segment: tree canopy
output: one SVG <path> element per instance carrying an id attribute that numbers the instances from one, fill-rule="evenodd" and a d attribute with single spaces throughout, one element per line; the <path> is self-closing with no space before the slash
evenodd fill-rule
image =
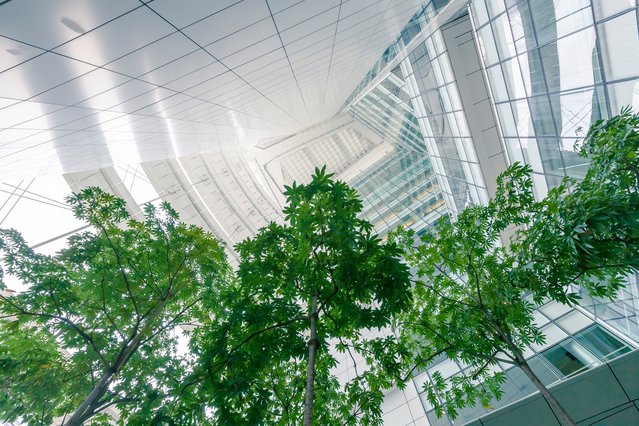
<path id="1" fill-rule="evenodd" d="M 0 246 L 6 273 L 16 276 L 29 287 L 22 293 L 0 295 L 0 418 L 6 421 L 20 420 L 32 424 L 49 425 L 56 416 L 66 425 L 77 425 L 89 420 L 94 424 L 107 424 L 109 409 L 122 422 L 147 424 L 163 420 L 166 403 L 177 397 L 171 393 L 190 371 L 193 359 L 181 354 L 175 329 L 178 325 L 201 321 L 208 313 L 202 309 L 202 299 L 212 299 L 226 285 L 230 271 L 223 248 L 213 236 L 199 228 L 179 222 L 177 213 L 165 202 L 158 209 L 151 204 L 145 205 L 143 221 L 131 218 L 123 201 L 96 188 L 89 188 L 68 198 L 75 216 L 92 224 L 92 230 L 70 236 L 67 248 L 52 256 L 40 254 L 30 248 L 17 231 L 0 229 Z"/>
<path id="2" fill-rule="evenodd" d="M 92 187 L 67 199 L 76 216 L 92 225 L 92 229 L 69 237 L 68 247 L 51 256 L 34 252 L 16 230 L 0 230 L 0 246 L 4 270 L 29 286 L 23 293 L 6 293 L 0 269 L 0 420 L 50 425 L 55 417 L 67 425 L 90 423 L 163 424 L 380 424 L 383 393 L 444 355 L 470 367 L 462 374 L 447 378 L 436 372 L 425 386 L 427 397 L 438 413 L 455 417 L 463 407 L 499 398 L 504 377 L 495 367 L 499 362 L 521 368 L 541 393 L 563 424 L 572 425 L 572 420 L 531 369 L 524 355 L 525 347 L 546 340 L 531 315 L 538 304 L 548 299 L 575 305 L 584 291 L 597 297 L 613 297 L 639 266 L 639 118 L 626 108 L 619 116 L 593 124 L 579 150 L 591 162 L 583 180 L 566 179 L 540 200 L 534 196 L 530 167 L 514 164 L 499 177 L 496 195 L 487 205 L 467 207 L 453 222 L 441 220 L 437 229 L 420 236 L 400 230 L 382 242 L 368 222 L 358 217 L 363 206 L 355 190 L 318 168 L 308 184 L 286 186 L 286 224 L 272 223 L 236 246 L 241 262 L 233 275 L 219 241 L 198 227 L 182 224 L 169 204 L 145 206 L 143 220 L 131 218 L 122 200 Z M 347 358 L 357 376 L 346 378 L 336 372 L 339 357 Z M 189 343 L 188 349 L 180 346 L 181 333 Z"/>
<path id="3" fill-rule="evenodd" d="M 486 406 L 492 397 L 500 398 L 504 375 L 493 367 L 499 363 L 520 367 L 540 391 L 562 424 L 575 424 L 527 364 L 523 352 L 531 343 L 542 344 L 546 338 L 534 322 L 532 313 L 538 304 L 549 299 L 568 304 L 577 303 L 583 290 L 595 296 L 612 298 L 626 282 L 626 275 L 639 270 L 639 219 L 636 214 L 639 209 L 637 150 L 639 146 L 639 118 L 625 109 L 620 116 L 594 124 L 580 148 L 580 154 L 591 161 L 584 180 L 566 179 L 539 201 L 534 198 L 530 166 L 513 165 L 499 177 L 496 195 L 486 206 L 475 206 L 465 209 L 454 223 L 444 222 L 433 234 L 426 234 L 416 246 L 413 233 L 401 231 L 394 236 L 404 243 L 407 261 L 416 271 L 413 308 L 405 313 L 398 324 L 402 340 L 412 355 L 408 364 L 412 369 L 425 368 L 436 356 L 443 354 L 470 367 L 466 373 L 445 380 L 437 371 L 433 375 L 433 382 L 425 385 L 429 400 L 440 416 L 445 411 L 454 419 L 461 408 L 481 402 Z"/>
<path id="4" fill-rule="evenodd" d="M 283 225 L 272 223 L 250 238 L 237 245 L 241 259 L 237 273 L 237 280 L 221 297 L 223 315 L 197 330 L 194 351 L 202 359 L 203 389 L 215 410 L 217 424 L 240 423 L 298 424 L 303 417 L 305 424 L 353 424 L 359 420 L 367 424 L 379 423 L 383 390 L 393 384 L 384 374 L 376 374 L 391 357 L 384 345 L 384 338 L 366 339 L 367 332 L 383 330 L 390 325 L 392 316 L 410 304 L 409 270 L 399 259 L 400 251 L 395 244 L 382 242 L 375 234 L 370 223 L 358 218 L 362 205 L 357 193 L 343 182 L 333 180 L 324 168 L 316 170 L 310 183 L 286 187 L 287 206 L 284 210 L 287 222 Z M 336 365 L 336 353 L 330 350 L 334 345 L 338 351 L 364 354 L 359 377 L 345 384 L 340 383 L 332 370 Z"/>

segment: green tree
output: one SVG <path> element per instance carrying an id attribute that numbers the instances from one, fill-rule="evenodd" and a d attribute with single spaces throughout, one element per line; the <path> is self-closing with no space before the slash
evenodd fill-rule
<path id="1" fill-rule="evenodd" d="M 499 362 L 519 367 L 538 389 L 562 424 L 573 425 L 573 421 L 533 371 L 523 355 L 525 348 L 532 343 L 541 344 L 546 339 L 534 322 L 532 314 L 538 304 L 549 298 L 566 304 L 577 303 L 583 290 L 595 296 L 612 298 L 625 283 L 627 274 L 636 273 L 639 267 L 639 212 L 638 178 L 639 118 L 625 109 L 620 116 L 593 124 L 580 150 L 580 154 L 590 159 L 591 164 L 583 181 L 567 179 L 540 201 L 534 201 L 530 167 L 515 164 L 499 177 L 496 197 L 485 206 L 476 206 L 465 209 L 454 223 L 445 223 L 432 235 L 425 235 L 417 246 L 413 244 L 414 234 L 400 231 L 394 237 L 403 242 L 408 263 L 415 268 L 416 278 L 413 308 L 401 318 L 402 341 L 413 355 L 409 362 L 412 369 L 423 368 L 437 355 L 444 354 L 469 366 L 469 372 L 446 380 L 438 373 L 433 373 L 433 382 L 425 385 L 428 398 L 441 416 L 445 410 L 454 419 L 462 407 L 475 405 L 478 401 L 487 406 L 492 397 L 501 398 L 500 386 L 505 379 L 502 373 L 493 373 L 491 367 Z M 513 233 L 506 248 L 502 244 L 502 236 Z"/>
<path id="2" fill-rule="evenodd" d="M 400 251 L 395 244 L 385 244 L 373 233 L 371 224 L 358 218 L 362 205 L 357 193 L 343 182 L 332 180 L 324 169 L 316 169 L 310 184 L 286 187 L 287 206 L 284 211 L 288 224 L 271 223 L 255 236 L 236 245 L 241 258 L 237 274 L 238 280 L 221 297 L 224 314 L 196 331 L 193 349 L 202 361 L 200 378 L 203 398 L 209 400 L 219 424 L 300 424 L 332 424 L 379 423 L 383 389 L 393 386 L 391 380 L 383 372 L 396 360 L 384 336 L 367 339 L 365 333 L 389 327 L 392 317 L 410 304 L 410 282 L 408 269 L 399 259 Z M 335 353 L 330 352 L 332 347 L 354 358 L 357 351 L 365 360 L 359 367 L 359 377 L 342 386 L 331 370 L 336 366 Z"/>
<path id="3" fill-rule="evenodd" d="M 71 236 L 67 247 L 53 256 L 34 253 L 16 230 L 0 229 L 0 245 L 6 272 L 15 276 L 29 287 L 23 292 L 11 295 L 5 292 L 0 297 L 0 419 L 7 421 L 23 420 L 29 424 L 49 425 L 55 417 L 62 417 L 64 425 L 78 425 L 88 421 L 94 424 L 108 423 L 106 411 L 114 406 L 121 422 L 146 424 L 163 421 L 166 401 L 174 401 L 177 395 L 171 393 L 191 370 L 193 357 L 178 354 L 177 326 L 200 320 L 209 314 L 202 310 L 202 299 L 214 300 L 216 292 L 226 284 L 230 271 L 223 248 L 213 236 L 199 228 L 179 223 L 177 213 L 166 203 L 157 208 L 150 204 L 145 206 L 143 221 L 131 219 L 123 201 L 94 187 L 67 198 L 75 216 L 92 224 L 92 230 Z M 203 413 L 190 413 L 183 423 L 194 421 Z"/>

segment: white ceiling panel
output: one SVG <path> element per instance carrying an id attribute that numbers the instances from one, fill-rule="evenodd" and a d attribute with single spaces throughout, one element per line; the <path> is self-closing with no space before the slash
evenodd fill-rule
<path id="1" fill-rule="evenodd" d="M 144 95 L 151 96 L 149 93 L 157 87 L 153 85 L 139 80 L 131 79 L 124 83 L 110 88 L 110 89 L 90 97 L 78 104 L 79 107 L 92 108 L 103 110 L 112 109 L 123 112 L 131 112 L 131 109 L 128 110 L 122 105 L 128 101 Z"/>
<path id="2" fill-rule="evenodd" d="M 339 9 L 337 8 L 332 8 L 285 30 L 280 30 L 280 32 L 283 42 L 287 45 L 294 42 L 299 39 L 308 35 L 324 29 L 329 28 L 335 31 L 335 26 L 337 25 Z"/>
<path id="3" fill-rule="evenodd" d="M 225 73 L 229 69 L 218 61 L 212 61 L 212 62 L 203 67 L 193 71 L 164 85 L 166 88 L 180 92 L 197 86 Z"/>
<path id="4" fill-rule="evenodd" d="M 277 37 L 277 32 L 271 19 L 262 19 L 254 24 L 228 35 L 222 39 L 207 45 L 206 49 L 221 60 L 235 53 L 240 52 L 245 49 L 256 45 L 256 44 L 272 37 Z M 272 48 L 263 47 L 262 52 L 272 50 Z M 276 46 L 281 48 L 281 45 Z"/>
<path id="5" fill-rule="evenodd" d="M 284 50 L 281 48 L 274 51 L 258 56 L 247 62 L 235 68 L 235 71 L 241 76 L 257 70 L 274 62 L 278 60 L 286 57 Z"/>
<path id="6" fill-rule="evenodd" d="M 193 72 L 204 68 L 217 61 L 206 52 L 201 50 L 197 50 L 139 77 L 142 80 L 158 85 L 163 86 Z"/>
<path id="7" fill-rule="evenodd" d="M 43 104 L 36 102 L 19 102 L 8 106 L 0 110 L 0 128 L 8 128 L 20 125 L 20 124 L 47 114 L 48 114 L 63 107 L 56 105 Z"/>
<path id="8" fill-rule="evenodd" d="M 128 92 L 122 94 L 122 98 L 127 98 L 127 99 L 109 109 L 117 112 L 138 113 L 143 110 L 150 111 L 161 101 L 178 95 L 176 92 L 161 88 L 154 88 L 150 91 L 139 93 L 140 87 L 136 87 Z M 153 86 L 147 85 L 146 87 Z"/>
<path id="9" fill-rule="evenodd" d="M 0 94 L 2 97 L 19 99 L 25 100 L 66 82 L 72 79 L 97 68 L 81 62 L 66 58 L 51 53 L 47 53 L 34 58 L 0 74 Z"/>
<path id="10" fill-rule="evenodd" d="M 197 154 L 198 149 L 235 149 L 238 144 L 256 145 L 260 138 L 284 138 L 332 117 L 422 2 L 415 0 L 156 0 L 146 3 L 135 0 L 21 0 L 0 5 L 0 130 L 0 141 L 20 143 L 18 148 L 7 146 L 0 160 L 0 179 L 8 163 L 32 149 L 41 159 L 47 151 L 52 157 L 43 167 L 52 171 L 54 163 L 71 172 L 74 167 L 96 168 L 111 160 L 110 148 L 119 159 L 139 156 L 141 160 L 186 152 Z M 83 149 L 76 160 L 72 157 L 73 149 Z M 96 154 L 91 156 L 91 144 L 96 144 Z"/>
<path id="11" fill-rule="evenodd" d="M 63 107 L 51 113 L 34 118 L 32 120 L 26 121 L 16 126 L 18 128 L 41 129 L 39 130 L 57 129 L 67 124 L 96 113 L 94 109 L 71 107 Z"/>
<path id="12" fill-rule="evenodd" d="M 219 60 L 230 68 L 235 68 L 248 63 L 261 56 L 280 49 L 282 45 L 277 35 L 274 35 L 261 40 L 250 46 L 244 48 Z M 208 51 L 211 48 L 207 48 Z"/>
<path id="13" fill-rule="evenodd" d="M 264 19 L 270 19 L 268 8 L 264 0 L 244 0 L 194 24 L 184 29 L 183 32 L 201 46 L 205 46 L 229 36 Z"/>
<path id="14" fill-rule="evenodd" d="M 98 66 L 104 65 L 134 51 L 174 32 L 174 28 L 148 9 L 143 7 L 135 10 L 119 18 L 112 21 L 108 24 L 86 33 L 63 45 L 54 50 L 54 52 L 85 61 Z"/>
<path id="15" fill-rule="evenodd" d="M 272 13 L 275 14 L 284 10 L 291 7 L 304 2 L 306 0 L 269 0 L 269 5 Z"/>
<path id="16" fill-rule="evenodd" d="M 333 44 L 334 37 L 336 28 L 336 24 L 332 24 L 323 28 L 303 36 L 287 44 L 287 54 L 292 55 L 304 52 L 304 50 L 312 47 L 320 43 L 322 43 L 329 46 Z"/>
<path id="17" fill-rule="evenodd" d="M 44 50 L 4 37 L 0 36 L 0 73 L 27 60 L 45 52 Z"/>
<path id="18" fill-rule="evenodd" d="M 112 87 L 117 87 L 131 80 L 129 77 L 125 77 L 107 70 L 98 68 L 47 91 L 33 98 L 33 100 L 40 102 L 53 103 L 67 105 L 73 105 L 81 102 L 91 97 L 109 91 Z"/>
<path id="19" fill-rule="evenodd" d="M 110 63 L 105 67 L 132 77 L 136 77 L 154 70 L 180 58 L 184 57 L 197 50 L 197 46 L 185 37 L 182 33 L 175 32 L 127 55 Z"/>
<path id="20" fill-rule="evenodd" d="M 155 11 L 178 28 L 183 28 L 194 23 L 231 7 L 236 4 L 241 3 L 242 0 L 182 0 L 178 1 L 172 0 L 155 0 L 149 6 Z"/>
<path id="21" fill-rule="evenodd" d="M 12 1 L 2 5 L 2 11 L 0 15 L 0 27 L 3 35 L 48 50 L 79 36 L 109 22 L 117 17 L 142 6 L 135 0 L 88 1 L 82 0 L 22 0 L 20 1 Z"/>
<path id="22" fill-rule="evenodd" d="M 305 25 L 310 22 L 311 19 L 328 11 L 334 9 L 336 14 L 341 0 L 326 0 L 320 1 L 310 0 L 306 0 L 303 2 L 299 3 L 280 12 L 275 14 L 274 18 L 280 32 L 284 32 L 298 25 Z"/>

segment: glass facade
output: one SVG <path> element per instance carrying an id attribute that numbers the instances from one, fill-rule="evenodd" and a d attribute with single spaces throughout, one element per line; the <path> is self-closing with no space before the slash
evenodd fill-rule
<path id="1" fill-rule="evenodd" d="M 571 308 L 552 301 L 541 306 L 535 314 L 536 322 L 546 336 L 546 342 L 542 345 L 534 345 L 529 348 L 526 354 L 530 366 L 546 386 L 571 377 L 587 369 L 595 367 L 632 350 L 629 345 L 600 326 L 578 309 Z M 476 406 L 463 408 L 454 423 L 463 424 L 492 411 L 516 401 L 537 391 L 534 385 L 520 369 L 507 365 L 494 366 L 496 371 L 503 371 L 507 379 L 502 387 L 504 394 L 499 401 L 493 399 L 489 407 Z M 440 372 L 445 378 L 466 373 L 467 367 L 460 363 L 442 357 L 423 373 L 414 379 L 420 387 L 436 371 Z M 447 417 L 437 418 L 434 410 L 428 401 L 425 394 L 420 394 L 430 425 L 449 425 L 453 424 Z"/>
<path id="2" fill-rule="evenodd" d="M 416 118 L 407 84 L 402 76 L 400 68 L 396 66 L 386 78 L 371 90 L 347 111 L 358 122 L 380 137 L 383 142 L 390 145 L 393 149 L 387 155 L 367 167 L 366 172 L 350 182 L 361 194 L 365 205 L 364 216 L 375 225 L 376 231 L 382 235 L 400 225 L 415 229 L 419 234 L 447 213 L 441 189 L 426 149 L 422 132 Z"/>
<path id="3" fill-rule="evenodd" d="M 426 153 L 423 136 L 411 105 L 411 98 L 406 83 L 402 77 L 398 66 L 384 80 L 350 108 L 348 112 L 356 120 L 374 132 L 385 141 L 408 150 Z"/>
<path id="4" fill-rule="evenodd" d="M 508 154 L 511 162 L 520 161 L 531 165 L 535 173 L 535 186 L 538 196 L 543 196 L 549 187 L 556 186 L 563 176 L 582 177 L 587 168 L 587 160 L 577 156 L 574 147 L 594 120 L 615 115 L 625 105 L 639 106 L 639 37 L 637 29 L 637 3 L 633 0 L 582 0 L 566 1 L 538 0 L 515 1 L 491 0 L 473 0 L 470 5 L 471 14 L 478 38 L 479 45 Z"/>
<path id="5" fill-rule="evenodd" d="M 420 153 L 398 150 L 398 152 L 378 162 L 371 168 L 372 172 L 351 183 L 361 195 L 364 201 L 364 210 L 363 214 L 375 227 L 376 232 L 383 235 L 400 225 L 413 229 L 419 234 L 426 231 L 428 227 L 446 215 L 446 209 L 439 186 L 428 157 Z"/>
<path id="6" fill-rule="evenodd" d="M 488 198 L 486 189 L 462 103 L 441 30 L 436 30 L 433 34 L 415 48 L 401 64 L 407 81 L 412 103 L 416 113 L 428 152 L 442 187 L 450 213 L 455 215 L 469 205 L 486 203 Z"/>
<path id="7" fill-rule="evenodd" d="M 434 19 L 437 15 L 451 0 L 427 0 L 420 9 L 409 21 L 396 39 L 384 52 L 380 58 L 368 72 L 363 80 L 360 82 L 344 104 L 344 108 L 347 108 L 353 101 L 378 75 L 383 74 L 383 72 L 390 62 L 397 57 L 398 53 L 402 51 L 424 28 L 429 23 Z"/>
<path id="8" fill-rule="evenodd" d="M 472 22 L 470 42 L 474 43 L 489 98 L 488 104 L 497 121 L 498 133 L 509 163 L 522 162 L 532 165 L 535 194 L 542 197 L 565 176 L 582 178 L 588 166 L 587 160 L 578 156 L 575 147 L 593 121 L 615 115 L 627 104 L 639 109 L 639 9 L 636 0 L 585 0 L 563 1 L 539 0 L 472 0 L 466 8 Z M 392 58 L 401 55 L 398 68 L 390 69 L 390 60 L 378 62 L 387 69 L 375 68 L 360 85 L 349 101 L 361 97 L 349 110 L 355 118 L 385 139 L 391 134 L 401 135 L 401 146 L 411 149 L 411 168 L 418 164 L 431 168 L 437 180 L 423 178 L 424 190 L 437 186 L 449 213 L 453 217 L 467 206 L 487 202 L 488 194 L 483 169 L 493 165 L 478 159 L 477 128 L 470 125 L 467 114 L 474 114 L 465 91 L 474 89 L 460 82 L 467 70 L 459 66 L 459 45 L 453 46 L 445 25 L 411 36 L 410 50 L 393 53 Z M 525 354 L 533 369 L 546 385 L 568 378 L 632 350 L 632 342 L 639 342 L 639 290 L 636 277 L 632 278 L 616 300 L 596 300 L 583 293 L 581 306 L 572 308 L 552 302 L 541 305 L 534 315 L 547 341 L 542 345 L 532 345 Z M 408 182 L 411 170 L 379 163 L 379 177 L 361 181 L 360 190 L 380 219 L 375 226 L 385 229 L 401 222 L 413 224 L 416 217 L 388 209 L 399 197 L 399 181 Z M 505 372 L 504 397 L 490 406 L 463 409 L 454 424 L 462 424 L 533 393 L 536 389 L 520 370 L 507 365 L 498 365 L 496 369 Z M 439 371 L 445 378 L 465 373 L 466 366 L 443 357 L 413 379 L 429 422 L 433 425 L 450 425 L 449 418 L 438 419 L 421 389 L 434 371 Z M 371 83 L 385 73 L 389 76 L 373 87 Z M 450 21 L 465 18 L 458 13 Z M 413 206 L 410 213 L 421 212 Z M 419 192 L 411 186 L 405 190 Z M 405 46 L 398 42 L 392 48 Z"/>

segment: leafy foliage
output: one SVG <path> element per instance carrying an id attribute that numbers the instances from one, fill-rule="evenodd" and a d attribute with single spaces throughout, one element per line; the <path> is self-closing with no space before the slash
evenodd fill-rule
<path id="1" fill-rule="evenodd" d="M 491 367 L 499 362 L 520 367 L 539 389 L 565 424 L 572 424 L 570 419 L 533 373 L 523 356 L 524 349 L 532 343 L 541 344 L 546 339 L 533 321 L 532 313 L 538 303 L 550 299 L 567 304 L 577 303 L 583 290 L 597 297 L 613 297 L 626 282 L 625 277 L 639 269 L 639 218 L 636 214 L 639 208 L 639 165 L 637 158 L 639 143 L 639 117 L 625 109 L 620 116 L 593 124 L 580 150 L 581 155 L 590 159 L 590 166 L 583 181 L 566 179 L 543 199 L 536 202 L 533 193 L 530 167 L 515 164 L 499 176 L 496 196 L 485 206 L 475 206 L 465 209 L 454 224 L 444 222 L 433 235 L 425 235 L 415 247 L 412 232 L 398 231 L 393 237 L 404 244 L 407 262 L 416 270 L 413 306 L 401 319 L 402 341 L 413 355 L 410 362 L 413 369 L 423 368 L 439 355 L 443 354 L 470 367 L 465 374 L 446 379 L 436 372 L 432 382 L 425 385 L 429 400 L 440 416 L 445 412 L 454 419 L 461 408 L 480 402 L 486 406 L 492 397 L 501 397 L 500 385 L 505 378 Z M 502 246 L 503 238 L 510 234 L 508 245 Z"/>
<path id="2" fill-rule="evenodd" d="M 0 230 L 0 248 L 7 273 L 15 276 L 29 287 L 23 293 L 0 296 L 0 416 L 6 422 L 21 419 L 29 424 L 50 424 L 55 416 L 65 417 L 65 424 L 78 424 L 90 419 L 93 424 L 107 421 L 106 409 L 117 407 L 121 422 L 147 424 L 164 417 L 165 404 L 176 397 L 171 393 L 190 371 L 193 359 L 178 355 L 178 342 L 174 331 L 177 325 L 198 321 L 207 316 L 202 304 L 203 298 L 214 299 L 216 292 L 225 285 L 230 271 L 223 249 L 210 233 L 179 222 L 177 214 L 167 203 L 158 208 L 148 204 L 143 221 L 131 219 L 123 201 L 96 188 L 89 188 L 68 198 L 75 215 L 91 224 L 93 230 L 70 236 L 67 247 L 53 257 L 33 252 L 16 230 Z"/>
<path id="3" fill-rule="evenodd" d="M 384 344 L 384 337 L 367 341 L 363 334 L 372 329 L 378 330 L 388 326 L 392 316 L 410 305 L 409 271 L 399 260 L 400 251 L 395 244 L 383 244 L 373 232 L 371 224 L 358 218 L 362 205 L 355 191 L 342 182 L 332 180 L 324 169 L 317 169 L 308 185 L 293 185 L 286 188 L 287 206 L 284 211 L 288 224 L 280 225 L 273 223 L 262 229 L 256 236 L 237 245 L 241 260 L 237 274 L 238 280 L 221 295 L 222 314 L 197 331 L 192 349 L 201 357 L 201 391 L 215 408 L 217 424 L 298 424 L 306 407 L 305 397 L 310 391 L 315 421 L 319 424 L 355 424 L 358 418 L 369 425 L 379 423 L 382 390 L 391 386 L 391 379 L 377 372 L 394 360 L 391 346 Z M 336 358 L 329 348 L 337 343 L 337 351 L 364 354 L 369 371 L 343 387 L 331 371 L 336 365 Z M 307 386 L 309 376 L 312 387 Z"/>

